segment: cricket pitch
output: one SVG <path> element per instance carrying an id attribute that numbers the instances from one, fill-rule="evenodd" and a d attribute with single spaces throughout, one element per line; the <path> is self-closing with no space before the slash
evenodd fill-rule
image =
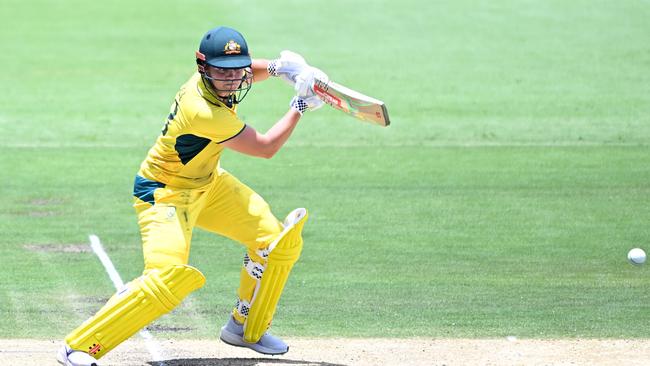
<path id="1" fill-rule="evenodd" d="M 124 343 L 101 360 L 101 366 L 117 365 L 184 366 L 247 366 L 280 365 L 305 366 L 436 365 L 643 365 L 650 359 L 650 340 L 620 340 L 566 339 L 562 340 L 498 339 L 439 339 L 423 338 L 401 339 L 318 339 L 298 338 L 286 339 L 290 345 L 290 353 L 275 357 L 261 355 L 249 350 L 225 345 L 217 340 L 158 340 L 163 360 L 153 361 L 142 340 L 137 337 Z M 0 365 L 57 365 L 55 354 L 60 344 L 60 340 L 0 339 Z"/>

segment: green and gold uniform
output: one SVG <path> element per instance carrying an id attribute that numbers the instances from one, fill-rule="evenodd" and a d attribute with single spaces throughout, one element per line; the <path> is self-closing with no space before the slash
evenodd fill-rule
<path id="1" fill-rule="evenodd" d="M 162 132 L 142 163 L 134 181 L 134 203 L 142 238 L 144 261 L 144 273 L 117 292 L 98 312 L 65 337 L 70 350 L 64 350 L 64 358 L 70 356 L 71 350 L 85 352 L 98 359 L 152 321 L 176 307 L 186 296 L 204 285 L 205 278 L 198 269 L 188 264 L 193 227 L 198 227 L 229 238 L 245 245 L 247 249 L 242 268 L 237 303 L 232 316 L 244 326 L 243 341 L 254 344 L 259 341 L 270 324 L 278 301 L 291 268 L 298 258 L 302 248 L 301 230 L 307 218 L 306 209 L 295 209 L 282 224 L 278 221 L 263 198 L 222 168 L 219 163 L 223 148 L 222 143 L 239 135 L 247 127 L 237 116 L 236 105 L 227 105 L 212 95 L 206 88 L 201 74 L 195 73 L 180 89 L 176 95 Z M 215 28 L 212 32 L 226 32 L 229 40 L 233 33 L 227 28 Z M 244 59 L 250 66 L 250 59 L 246 50 Z M 231 60 L 239 60 L 236 56 L 226 56 Z M 275 353 L 285 353 L 286 348 Z M 243 38 L 238 42 L 245 45 Z"/>
<path id="2" fill-rule="evenodd" d="M 224 148 L 219 144 L 236 136 L 245 128 L 245 124 L 237 117 L 236 106 L 231 108 L 213 97 L 206 89 L 200 75 L 196 72 L 176 95 L 163 131 L 141 165 L 134 186 L 135 206 L 141 231 L 145 263 L 145 272 L 154 268 L 163 268 L 172 264 L 187 264 L 189 255 L 192 230 L 194 226 L 225 236 L 243 244 L 247 247 L 249 257 L 257 262 L 263 262 L 255 251 L 267 247 L 282 230 L 282 225 L 273 215 L 264 199 L 219 166 L 219 159 Z M 238 291 L 240 299 L 251 300 L 255 285 L 242 273 L 242 285 Z"/>
<path id="3" fill-rule="evenodd" d="M 245 124 L 237 117 L 236 106 L 229 107 L 212 96 L 206 89 L 199 74 L 195 73 L 181 88 L 177 94 L 162 132 L 142 163 L 134 184 L 134 206 L 136 210 L 142 238 L 144 261 L 143 276 L 130 282 L 125 289 L 116 294 L 96 315 L 90 318 L 66 337 L 67 344 L 74 349 L 85 351 L 98 359 L 143 326 L 177 306 L 185 296 L 203 285 L 204 277 L 198 270 L 188 265 L 190 246 L 193 228 L 197 227 L 225 236 L 245 245 L 247 252 L 242 270 L 237 305 L 232 314 L 241 324 L 246 321 L 259 279 L 251 276 L 252 264 L 266 265 L 268 253 L 263 252 L 275 240 L 283 235 L 283 226 L 275 217 L 262 197 L 219 166 L 219 159 L 224 148 L 219 144 L 236 136 L 244 130 Z"/>
<path id="4" fill-rule="evenodd" d="M 149 152 L 138 173 L 140 177 L 169 186 L 185 189 L 200 189 L 212 183 L 215 178 L 216 171 L 223 148 L 220 143 L 228 140 L 236 136 L 243 131 L 245 124 L 237 117 L 236 105 L 230 108 L 212 96 L 207 90 L 199 74 L 195 73 L 181 88 L 177 94 L 162 132 Z"/>

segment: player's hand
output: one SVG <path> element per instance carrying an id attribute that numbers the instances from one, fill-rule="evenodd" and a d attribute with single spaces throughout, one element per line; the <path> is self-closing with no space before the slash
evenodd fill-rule
<path id="1" fill-rule="evenodd" d="M 319 108 L 323 105 L 323 101 L 315 94 L 313 87 L 316 79 L 327 82 L 328 78 L 326 74 L 319 69 L 309 66 L 308 66 L 296 76 L 294 88 L 298 94 L 291 101 L 290 106 L 298 111 L 302 114 L 307 110 L 315 110 Z"/>
<path id="2" fill-rule="evenodd" d="M 315 80 L 319 80 L 325 83 L 329 80 L 327 75 L 321 70 L 312 66 L 308 66 L 298 74 L 295 79 L 295 83 L 294 88 L 298 96 L 303 97 L 309 97 L 315 95 L 313 88 Z"/>
<path id="3" fill-rule="evenodd" d="M 306 111 L 308 110 L 313 111 L 323 106 L 323 102 L 316 94 L 311 96 L 307 97 L 294 96 L 290 103 L 291 108 L 297 111 L 302 115 Z"/>
<path id="4" fill-rule="evenodd" d="M 291 51 L 285 50 L 280 53 L 280 58 L 269 61 L 268 71 L 271 76 L 280 77 L 291 85 L 295 85 L 297 75 L 307 68 L 309 67 L 304 58 L 300 55 Z"/>

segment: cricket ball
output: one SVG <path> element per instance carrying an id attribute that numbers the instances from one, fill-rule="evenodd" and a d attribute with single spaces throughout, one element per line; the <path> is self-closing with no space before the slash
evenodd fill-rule
<path id="1" fill-rule="evenodd" d="M 643 249 L 639 248 L 632 248 L 628 253 L 627 257 L 629 262 L 634 265 L 641 265 L 645 263 L 646 259 L 646 254 Z"/>

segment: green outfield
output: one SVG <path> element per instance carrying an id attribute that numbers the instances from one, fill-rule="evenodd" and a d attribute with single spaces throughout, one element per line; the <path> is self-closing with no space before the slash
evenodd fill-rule
<path id="1" fill-rule="evenodd" d="M 220 23 L 239 29 L 246 37 L 254 57 L 275 58 L 283 48 L 297 51 L 340 83 L 386 101 L 393 124 L 385 129 L 362 123 L 328 107 L 306 115 L 285 148 L 270 161 L 227 152 L 221 164 L 267 199 L 278 217 L 301 205 L 311 210 L 301 259 L 294 269 L 274 322 L 274 333 L 290 336 L 425 337 L 649 338 L 650 266 L 634 267 L 626 262 L 626 252 L 635 246 L 650 251 L 650 6 L 647 1 L 398 1 L 252 1 L 246 2 L 186 1 L 3 1 L 0 6 L 4 21 L 0 34 L 0 88 L 0 169 L 2 173 L 0 223 L 0 338 L 60 338 L 99 308 L 113 292 L 112 283 L 88 244 L 88 234 L 97 234 L 125 281 L 138 276 L 142 268 L 140 238 L 131 200 L 133 178 L 143 157 L 162 127 L 175 92 L 194 70 L 194 52 L 204 31 Z M 243 248 L 229 240 L 196 230 L 190 262 L 209 278 L 205 287 L 151 328 L 157 336 L 213 339 L 234 304 Z M 265 132 L 286 110 L 293 93 L 281 80 L 255 84 L 239 109 L 242 120 Z"/>

